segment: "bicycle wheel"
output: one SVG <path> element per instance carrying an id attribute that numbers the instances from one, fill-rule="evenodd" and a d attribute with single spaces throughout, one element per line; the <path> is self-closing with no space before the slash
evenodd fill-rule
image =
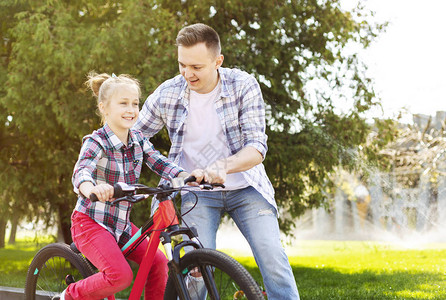
<path id="1" fill-rule="evenodd" d="M 55 243 L 44 247 L 34 256 L 27 273 L 25 291 L 25 300 L 50 299 L 63 291 L 67 286 L 65 280 L 67 276 L 72 276 L 71 280 L 76 281 L 87 277 L 95 273 L 82 255 L 74 253 L 67 244 Z"/>
<path id="2" fill-rule="evenodd" d="M 240 299 L 259 300 L 264 298 L 258 285 L 246 269 L 238 262 L 229 256 L 221 252 L 210 249 L 196 249 L 184 255 L 180 260 L 180 268 L 187 286 L 188 292 L 191 299 L 218 299 L 227 300 Z M 174 280 L 169 275 L 164 297 L 165 300 L 172 300 L 177 299 L 178 293 L 176 290 Z M 197 278 L 190 274 L 199 271 L 204 276 Z M 211 273 L 210 279 L 206 274 L 205 269 L 207 268 Z M 213 283 L 215 284 L 214 295 L 211 291 Z"/>

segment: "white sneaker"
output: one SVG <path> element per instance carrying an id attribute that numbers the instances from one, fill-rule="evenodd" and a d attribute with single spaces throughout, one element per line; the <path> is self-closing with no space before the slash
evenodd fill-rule
<path id="1" fill-rule="evenodd" d="M 52 300 L 65 300 L 65 298 L 66 288 L 63 292 L 58 295 L 57 295 L 53 297 L 52 296 Z"/>
<path id="2" fill-rule="evenodd" d="M 189 295 L 191 299 L 195 300 L 199 300 L 204 299 L 206 298 L 207 290 L 206 291 L 204 280 L 202 276 L 196 277 L 192 276 L 189 274 L 187 274 L 185 279 L 186 287 L 189 292 Z"/>

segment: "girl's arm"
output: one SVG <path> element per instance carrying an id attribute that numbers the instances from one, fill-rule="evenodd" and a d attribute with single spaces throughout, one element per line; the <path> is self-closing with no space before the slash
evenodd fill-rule
<path id="1" fill-rule="evenodd" d="M 102 155 L 102 146 L 95 140 L 90 136 L 85 136 L 82 147 L 77 161 L 73 172 L 72 181 L 74 188 L 75 193 L 80 194 L 85 197 L 88 198 L 91 193 L 91 189 L 96 185 L 96 181 L 94 176 L 94 172 L 96 171 L 97 162 L 98 162 Z"/>

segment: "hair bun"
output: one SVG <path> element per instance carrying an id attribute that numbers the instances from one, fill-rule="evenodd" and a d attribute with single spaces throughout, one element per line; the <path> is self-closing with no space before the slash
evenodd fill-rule
<path id="1" fill-rule="evenodd" d="M 97 97 L 99 96 L 99 90 L 101 86 L 105 81 L 111 77 L 110 75 L 105 73 L 99 74 L 98 74 L 94 72 L 90 72 L 87 77 L 88 79 L 85 83 L 92 91 L 94 96 Z"/>

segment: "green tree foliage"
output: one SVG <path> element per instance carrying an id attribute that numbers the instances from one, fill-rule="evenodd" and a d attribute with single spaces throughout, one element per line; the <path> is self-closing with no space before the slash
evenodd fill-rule
<path id="1" fill-rule="evenodd" d="M 20 149 L 24 149 L 25 145 L 21 145 L 24 139 L 13 122 L 8 110 L 0 104 L 0 207 L 0 248 L 4 246 L 5 232 L 6 225 L 13 215 L 24 215 L 26 210 L 23 202 L 17 201 L 13 191 L 18 191 L 21 184 L 19 180 L 19 174 L 26 162 L 24 158 L 19 152 Z M 0 100 L 6 96 L 7 90 L 5 83 L 7 79 L 8 71 L 8 67 L 11 57 L 13 39 L 8 30 L 16 25 L 14 14 L 24 9 L 24 6 L 16 4 L 12 1 L 3 1 L 0 5 L 0 67 Z"/>
<path id="2" fill-rule="evenodd" d="M 3 1 L 1 34 L 4 44 L 2 50 L 1 94 L 2 120 L 9 118 L 8 133 L 14 128 L 21 137 L 19 146 L 1 160 L 16 188 L 11 191 L 11 197 L 18 200 L 34 216 L 47 216 L 56 211 L 62 223 L 68 240 L 67 225 L 75 200 L 71 184 L 71 173 L 81 145 L 81 137 L 100 126 L 93 97 L 82 87 L 89 70 L 111 73 L 128 73 L 141 80 L 144 98 L 163 81 L 177 74 L 175 38 L 179 29 L 187 24 L 202 22 L 214 27 L 221 35 L 225 66 L 240 68 L 255 75 L 259 81 L 267 104 L 269 149 L 265 165 L 275 188 L 279 205 L 289 212 L 289 217 L 281 218 L 283 230 L 292 228 L 292 220 L 307 208 L 319 206 L 324 202 L 323 190 L 327 185 L 328 175 L 340 164 L 351 167 L 357 163 L 350 150 L 365 142 L 370 129 L 364 119 L 364 113 L 377 104 L 371 80 L 364 75 L 365 68 L 355 55 L 343 50 L 353 42 L 365 48 L 382 29 L 382 25 L 369 21 L 370 12 L 360 7 L 351 12 L 343 11 L 338 0 L 259 1 L 255 0 L 150 1 L 88 1 Z M 164 131 L 151 141 L 166 154 L 170 144 Z M 351 102 L 349 109 L 342 111 L 335 110 L 335 100 Z M 23 161 L 20 171 L 12 172 L 11 161 Z M 146 180 L 156 183 L 155 175 L 148 173 Z M 308 89 L 313 82 L 319 83 L 320 89 Z"/>

